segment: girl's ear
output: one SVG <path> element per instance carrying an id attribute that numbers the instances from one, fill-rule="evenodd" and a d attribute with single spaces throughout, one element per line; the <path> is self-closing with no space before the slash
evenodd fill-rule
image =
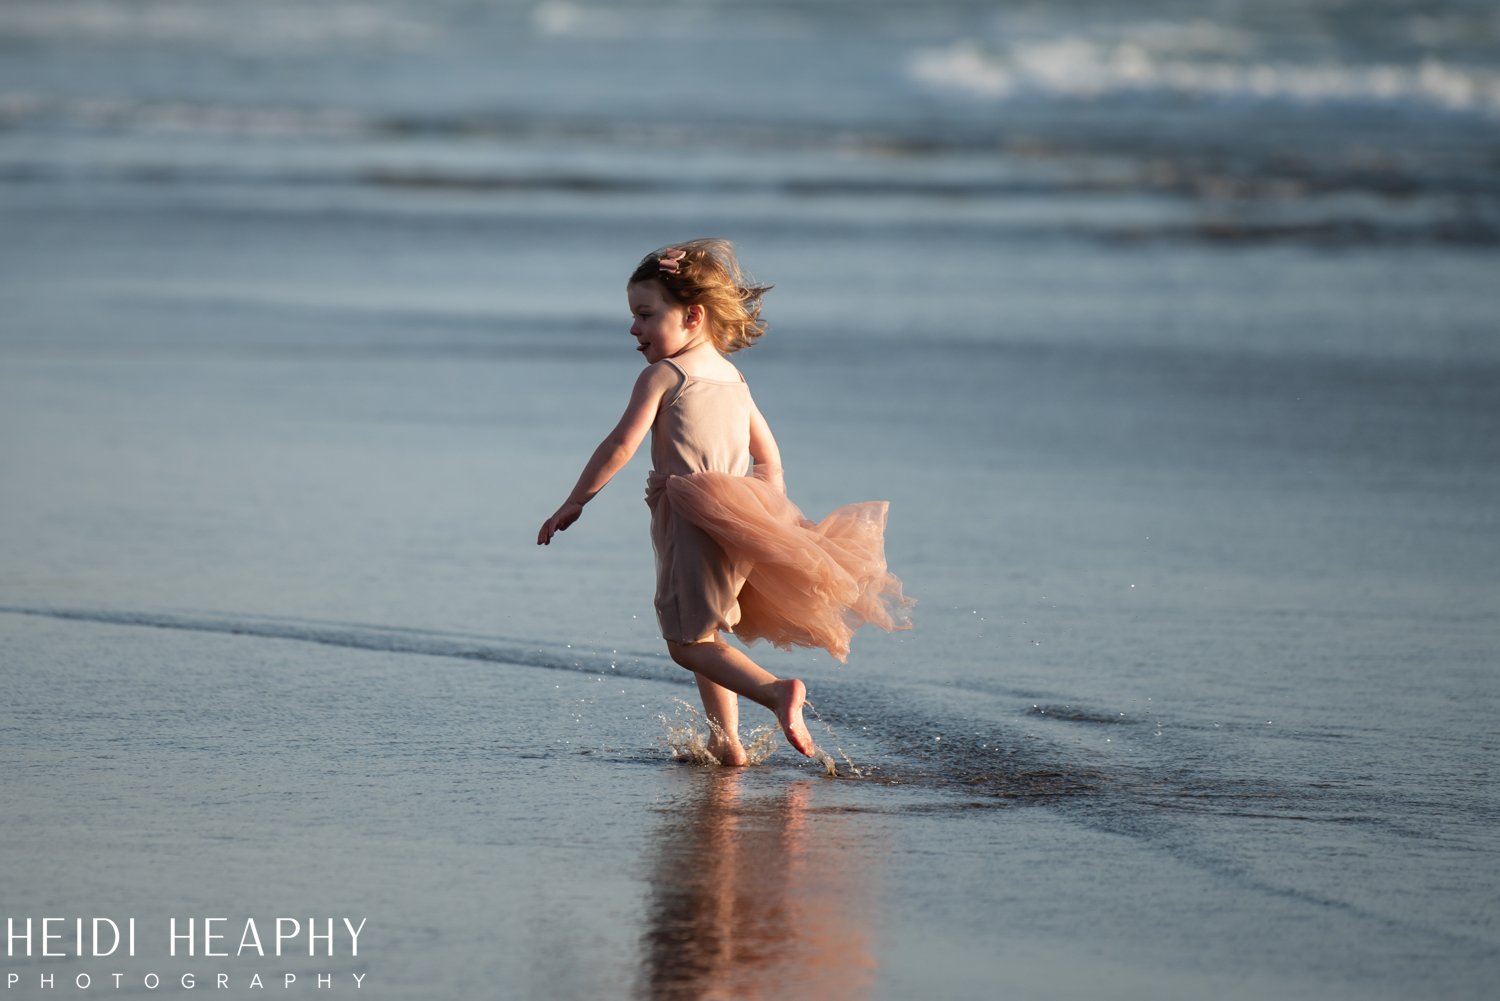
<path id="1" fill-rule="evenodd" d="M 697 325 L 702 321 L 704 314 L 704 308 L 700 305 L 688 305 L 684 311 L 684 327 L 693 327 Z"/>

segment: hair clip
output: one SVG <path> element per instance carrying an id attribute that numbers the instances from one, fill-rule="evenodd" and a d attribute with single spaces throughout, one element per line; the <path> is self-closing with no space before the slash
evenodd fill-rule
<path id="1" fill-rule="evenodd" d="M 678 274 L 680 263 L 685 257 L 686 253 L 683 249 L 672 247 L 661 251 L 658 255 L 658 266 L 660 271 L 671 274 Z"/>

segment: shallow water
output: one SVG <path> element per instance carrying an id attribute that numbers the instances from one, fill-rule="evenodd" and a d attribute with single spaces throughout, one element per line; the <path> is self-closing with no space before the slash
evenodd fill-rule
<path id="1" fill-rule="evenodd" d="M 937 4 L 692 6 L 665 40 L 636 21 L 573 5 L 472 4 L 14 3 L 0 15 L 0 554 L 5 916 L 137 916 L 144 944 L 135 960 L 8 958 L 19 996 L 42 996 L 36 977 L 127 974 L 118 994 L 181 993 L 180 974 L 313 991 L 320 972 L 380 996 L 652 997 L 1079 997 L 1484 997 L 1498 967 L 1496 660 L 1500 642 L 1500 340 L 1495 337 L 1495 21 L 1480 4 L 1392 5 L 1384 18 L 1314 3 L 1233 4 L 1209 27 L 1196 8 Z M 781 442 L 793 497 L 813 516 L 851 499 L 891 499 L 890 561 L 920 601 L 914 632 L 858 636 L 847 668 L 817 653 L 756 651 L 773 671 L 806 677 L 838 779 L 782 749 L 743 773 L 677 761 L 693 691 L 655 637 L 641 458 L 554 545 L 537 550 L 534 532 L 622 407 L 639 362 L 626 341 L 621 281 L 644 249 L 698 232 L 730 234 L 770 293 L 771 333 L 742 365 Z M 277 917 L 366 916 L 360 956 L 170 958 L 160 928 L 168 916 Z M 662 105 L 623 85 L 682 40 L 723 82 Z"/>

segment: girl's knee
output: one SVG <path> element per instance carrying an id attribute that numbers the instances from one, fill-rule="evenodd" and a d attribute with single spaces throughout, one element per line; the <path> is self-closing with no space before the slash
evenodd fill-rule
<path id="1" fill-rule="evenodd" d="M 718 637 L 715 636 L 696 641 L 686 642 L 667 640 L 667 648 L 672 660 L 680 666 L 692 670 L 695 653 L 713 645 Z"/>

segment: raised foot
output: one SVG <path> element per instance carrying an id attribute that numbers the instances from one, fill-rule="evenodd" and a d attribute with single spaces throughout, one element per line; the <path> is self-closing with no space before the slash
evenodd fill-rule
<path id="1" fill-rule="evenodd" d="M 794 749 L 804 756 L 812 757 L 817 750 L 803 719 L 803 706 L 806 700 L 806 688 L 801 680 L 789 679 L 775 682 L 776 702 L 774 712 L 788 741 Z"/>

